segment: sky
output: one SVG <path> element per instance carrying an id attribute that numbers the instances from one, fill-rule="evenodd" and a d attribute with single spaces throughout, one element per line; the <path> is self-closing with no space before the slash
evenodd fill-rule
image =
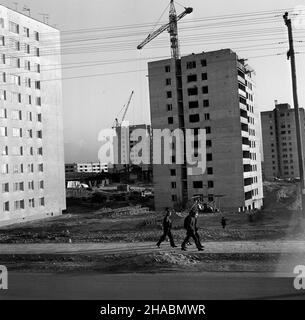
<path id="1" fill-rule="evenodd" d="M 134 94 L 126 119 L 132 124 L 149 123 L 150 119 L 147 71 L 147 62 L 170 57 L 169 37 L 166 31 L 141 50 L 137 50 L 136 46 L 156 27 L 168 22 L 168 8 L 169 0 L 115 0 L 111 1 L 99 0 L 29 0 L 17 3 L 2 0 L 0 4 L 22 11 L 24 5 L 31 9 L 31 16 L 42 20 L 40 13 L 49 13 L 49 23 L 57 27 L 62 33 L 63 102 L 64 118 L 65 160 L 71 162 L 97 161 L 99 145 L 97 139 L 99 130 L 110 127 L 127 101 L 132 90 Z M 305 2 L 300 0 L 180 0 L 176 4 L 177 14 L 183 11 L 183 6 L 194 8 L 193 13 L 183 18 L 179 23 L 180 50 L 182 55 L 231 47 L 242 58 L 248 58 L 247 62 L 256 72 L 258 110 L 272 110 L 275 100 L 293 105 L 291 83 L 290 64 L 285 55 L 288 48 L 287 31 L 282 16 L 287 8 L 291 13 L 295 8 Z M 300 106 L 305 106 L 305 72 L 305 54 L 297 54 L 297 69 Z M 305 52 L 305 46 L 301 41 L 305 41 L 305 29 L 295 30 L 296 52 Z M 161 17 L 162 12 L 166 13 Z"/>

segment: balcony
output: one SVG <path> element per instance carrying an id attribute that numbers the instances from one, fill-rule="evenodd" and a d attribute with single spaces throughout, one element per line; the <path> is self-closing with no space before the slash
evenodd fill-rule
<path id="1" fill-rule="evenodd" d="M 245 99 L 247 97 L 246 92 L 240 89 L 238 89 L 238 91 L 239 95 L 243 96 Z"/>
<path id="2" fill-rule="evenodd" d="M 238 81 L 245 85 L 246 84 L 245 79 L 238 75 Z"/>

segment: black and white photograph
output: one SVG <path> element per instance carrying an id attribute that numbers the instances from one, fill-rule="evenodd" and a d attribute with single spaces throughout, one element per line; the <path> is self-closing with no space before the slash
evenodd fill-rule
<path id="1" fill-rule="evenodd" d="M 88 0 L 0 0 L 0 307 L 18 310 L 18 301 L 95 301 L 95 306 L 83 305 L 82 312 L 89 319 L 119 317 L 128 318 L 188 316 L 194 318 L 215 317 L 238 300 L 305 300 L 305 2 L 301 0 L 271 0 L 261 1 L 239 0 Z M 34 303 L 23 317 L 34 319 Z M 82 305 L 74 304 L 74 313 Z"/>

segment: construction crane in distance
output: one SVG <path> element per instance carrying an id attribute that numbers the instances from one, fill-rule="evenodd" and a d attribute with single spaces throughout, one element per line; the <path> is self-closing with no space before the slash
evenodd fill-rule
<path id="1" fill-rule="evenodd" d="M 147 37 L 142 43 L 137 46 L 137 49 L 141 49 L 147 44 L 163 32 L 167 30 L 168 31 L 170 35 L 171 57 L 177 60 L 180 58 L 179 46 L 178 35 L 178 26 L 177 22 L 183 18 L 185 16 L 193 12 L 193 8 L 189 7 L 185 8 L 184 12 L 183 12 L 177 16 L 175 7 L 174 2 L 174 0 L 171 0 L 170 3 L 169 18 L 169 22 L 147 36 Z"/>
<path id="2" fill-rule="evenodd" d="M 120 123 L 118 119 L 119 118 L 116 118 L 114 123 L 113 128 L 117 128 L 120 127 L 123 122 L 124 121 L 128 110 L 133 96 L 134 95 L 134 91 L 132 91 L 128 100 L 127 104 L 123 106 L 124 107 L 120 110 L 119 115 L 124 109 L 124 112 Z"/>

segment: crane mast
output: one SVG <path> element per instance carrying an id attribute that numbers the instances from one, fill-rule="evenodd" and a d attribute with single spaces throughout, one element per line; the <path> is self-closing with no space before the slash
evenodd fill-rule
<path id="1" fill-rule="evenodd" d="M 175 10 L 174 0 L 171 0 L 170 2 L 169 19 L 169 23 L 165 24 L 155 31 L 147 36 L 147 38 L 141 43 L 137 46 L 137 49 L 141 49 L 147 44 L 155 38 L 162 33 L 167 30 L 169 32 L 170 36 L 171 57 L 177 60 L 180 58 L 179 46 L 178 35 L 178 26 L 177 22 L 182 19 L 185 15 L 192 13 L 193 9 L 189 7 L 185 9 L 182 13 L 177 16 L 176 9 Z"/>

